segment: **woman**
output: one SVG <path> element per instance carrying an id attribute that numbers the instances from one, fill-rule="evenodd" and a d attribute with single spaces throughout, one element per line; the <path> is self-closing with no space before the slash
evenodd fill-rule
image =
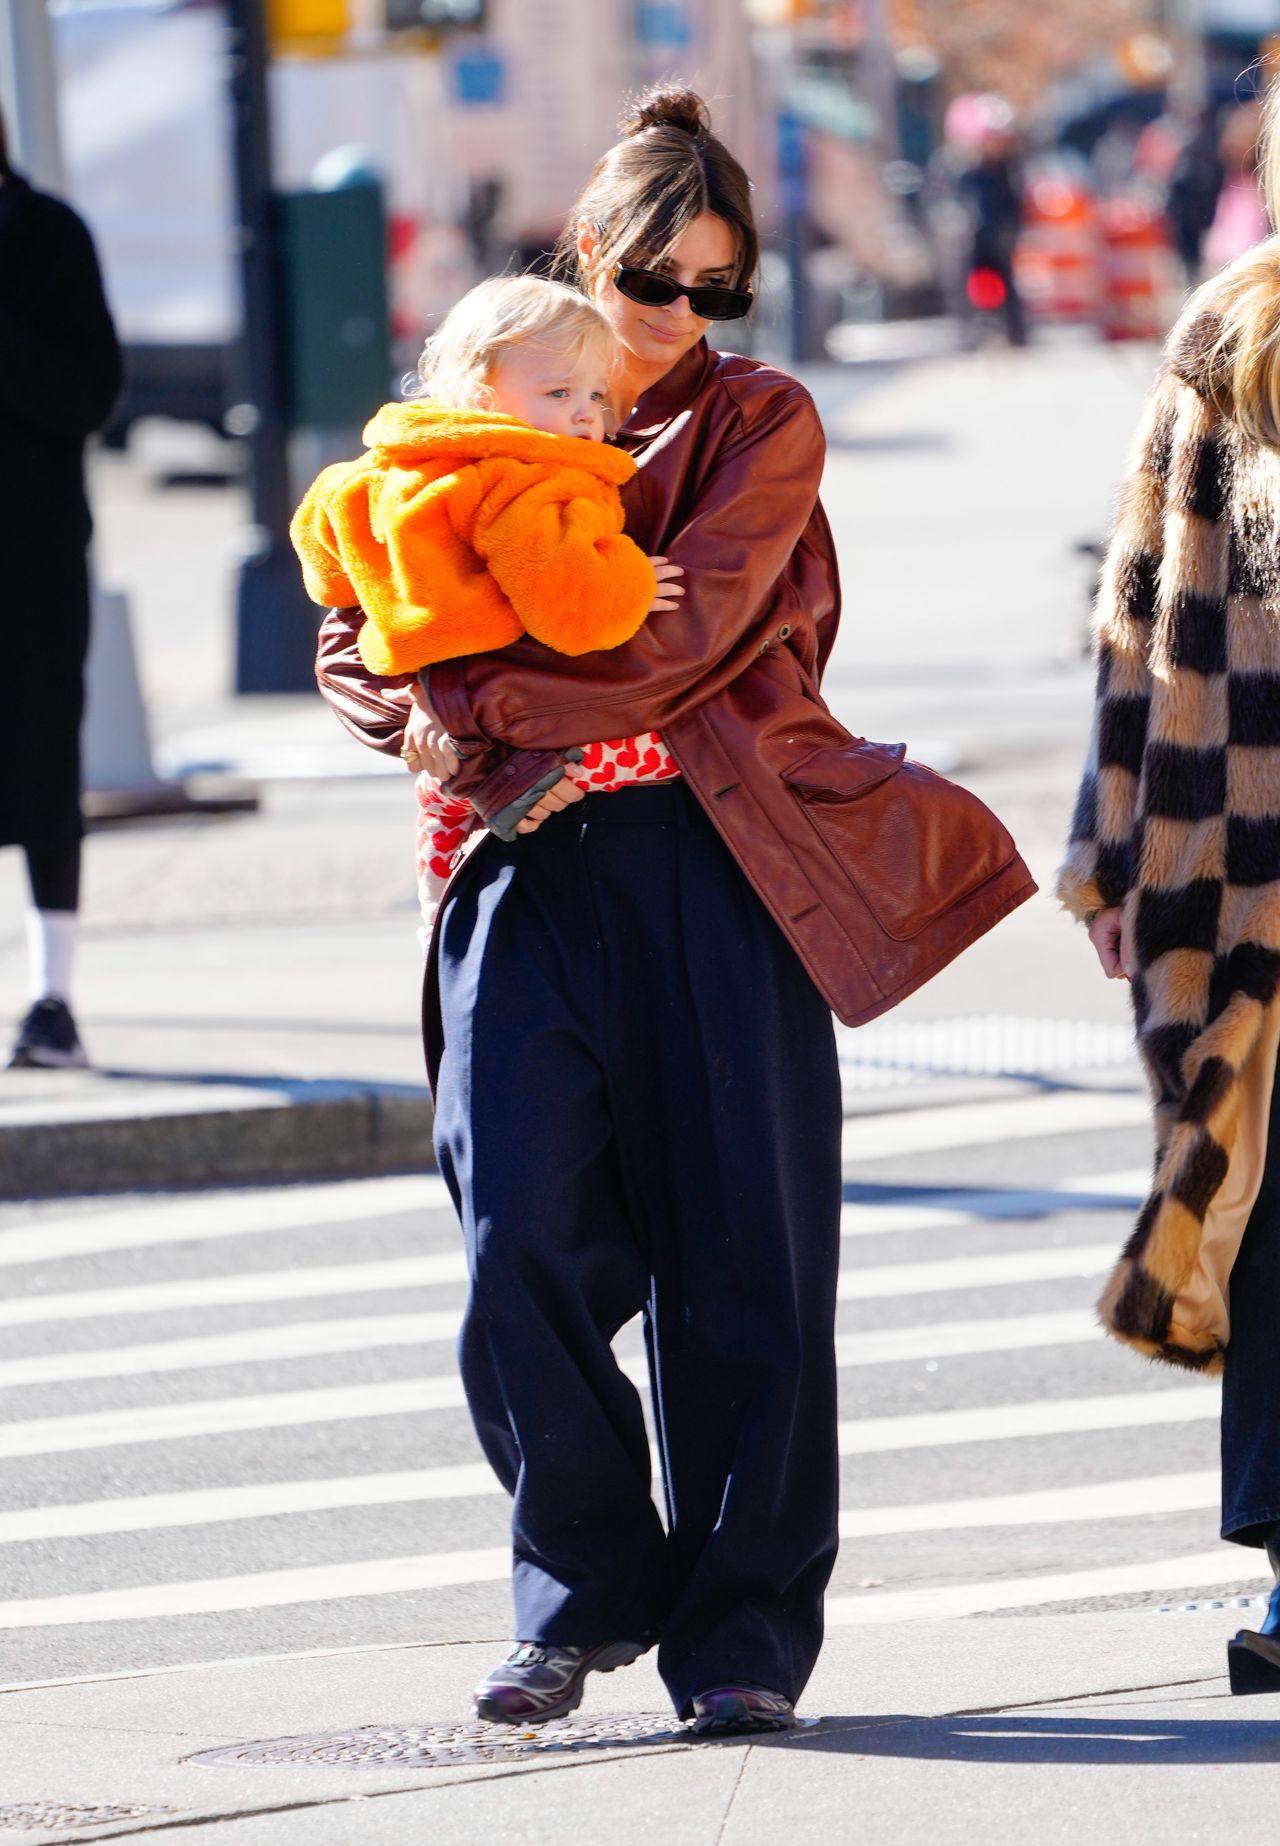
<path id="1" fill-rule="evenodd" d="M 1107 1330 L 1144 1353 L 1190 1369 L 1222 1373 L 1223 1538 L 1266 1550 L 1280 1575 L 1280 1451 L 1274 1439 L 1274 1328 L 1280 1293 L 1280 1134 L 1271 1133 L 1280 1014 L 1280 240 L 1273 235 L 1199 290 L 1169 340 L 1162 370 L 1138 436 L 1135 466 L 1123 490 L 1096 616 L 1099 680 L 1092 747 L 1058 891 L 1068 909 L 1086 923 L 1106 975 L 1130 980 L 1139 1045 L 1155 1094 L 1156 1162 L 1153 1189 L 1099 1307 Z M 1233 1690 L 1280 1689 L 1280 1589 L 1259 1635 L 1241 1634 L 1229 1649 Z M 1272 224 L 1280 210 L 1280 90 L 1269 97 L 1264 184 Z"/>
<path id="2" fill-rule="evenodd" d="M 747 178 L 687 91 L 649 94 L 587 184 L 566 239 L 579 279 L 611 322 L 622 349 L 620 441 L 640 464 L 624 494 L 630 535 L 684 569 L 685 600 L 619 649 L 567 659 L 529 643 L 429 669 L 429 696 L 406 729 L 411 691 L 363 672 L 353 644 L 360 611 L 332 613 L 321 638 L 320 681 L 339 714 L 365 740 L 444 770 L 485 819 L 529 808 L 511 844 L 489 837 L 453 880 L 434 932 L 423 1017 L 436 1093 L 436 1149 L 464 1225 L 473 1282 L 460 1353 L 469 1404 L 485 1451 L 513 1497 L 517 1649 L 477 1691 L 481 1716 L 526 1723 L 574 1710 L 587 1672 L 626 1664 L 659 1638 L 659 1666 L 677 1709 L 701 1734 L 786 1728 L 821 1644 L 823 1592 L 835 1557 L 838 1492 L 833 1321 L 839 1246 L 841 1104 L 830 1012 L 870 1017 L 999 918 L 1033 888 L 1003 828 L 975 804 L 955 834 L 965 873 L 946 901 L 925 893 L 906 821 L 884 857 L 867 850 L 858 887 L 843 864 L 876 789 L 911 786 L 898 752 L 851 741 L 821 704 L 816 680 L 834 639 L 839 593 L 831 536 L 817 497 L 824 453 L 820 422 L 804 389 L 771 368 L 707 350 L 708 321 L 745 312 L 758 249 Z M 680 768 L 677 781 L 582 795 L 560 777 L 567 748 L 653 729 Z M 650 1498 L 650 1457 L 638 1393 L 615 1363 L 609 1340 L 635 1314 L 644 1314 L 667 1517 L 665 1531 Z"/>
<path id="3" fill-rule="evenodd" d="M 76 936 L 81 860 L 80 745 L 84 668 L 89 626 L 89 590 L 86 555 L 91 523 L 82 477 L 85 438 L 104 423 L 120 390 L 121 360 L 89 233 L 67 205 L 32 189 L 8 164 L 0 122 L 0 473 L 5 483 L 0 509 L 0 548 L 5 560 L 7 694 L 0 729 L 0 843 L 23 846 L 31 891 L 28 934 L 32 1005 L 20 1027 L 11 1057 L 12 1066 L 81 1066 L 86 1061 L 69 1004 L 71 965 Z"/>

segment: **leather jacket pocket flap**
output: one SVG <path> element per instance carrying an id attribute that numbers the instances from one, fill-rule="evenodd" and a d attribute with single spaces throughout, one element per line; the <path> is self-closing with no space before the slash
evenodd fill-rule
<path id="1" fill-rule="evenodd" d="M 878 786 L 899 770 L 905 757 L 906 743 L 885 744 L 855 739 L 840 745 L 824 745 L 781 772 L 784 781 L 809 799 L 847 800 Z"/>

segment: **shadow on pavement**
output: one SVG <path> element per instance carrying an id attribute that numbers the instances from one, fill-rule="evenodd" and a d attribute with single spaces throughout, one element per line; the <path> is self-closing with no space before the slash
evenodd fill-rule
<path id="1" fill-rule="evenodd" d="M 859 1757 L 882 1756 L 982 1763 L 1045 1763 L 1123 1766 L 1271 1762 L 1280 1761 L 1280 1708 L 1277 1704 L 1274 1719 L 1188 1719 L 1173 1717 L 1130 1718 L 1121 1712 L 1103 1717 L 990 1715 L 931 1718 L 904 1716 L 871 1720 L 824 1718 L 816 1727 L 773 1740 L 756 1738 L 757 1745 L 822 1751 Z"/>

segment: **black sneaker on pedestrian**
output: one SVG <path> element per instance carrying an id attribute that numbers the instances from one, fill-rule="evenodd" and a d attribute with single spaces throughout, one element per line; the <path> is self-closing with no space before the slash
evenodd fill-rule
<path id="1" fill-rule="evenodd" d="M 87 1068 L 88 1059 L 80 1040 L 72 1012 L 63 1000 L 46 996 L 33 1004 L 22 1022 L 10 1056 L 8 1068 Z"/>
<path id="2" fill-rule="evenodd" d="M 624 1641 L 587 1647 L 560 1647 L 545 1643 L 519 1643 L 502 1664 L 493 1670 L 473 1693 L 477 1717 L 495 1723 L 536 1724 L 567 1715 L 581 1703 L 585 1678 L 590 1671 L 609 1672 L 632 1663 L 648 1650 L 649 1642 Z"/>
<path id="3" fill-rule="evenodd" d="M 793 1704 L 782 1695 L 764 1688 L 744 1685 L 725 1685 L 710 1689 L 694 1696 L 692 1734 L 700 1737 L 737 1736 L 794 1729 L 796 1719 Z"/>

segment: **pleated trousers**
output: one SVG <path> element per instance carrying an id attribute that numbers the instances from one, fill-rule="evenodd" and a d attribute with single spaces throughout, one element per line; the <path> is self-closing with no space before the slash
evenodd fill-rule
<path id="1" fill-rule="evenodd" d="M 841 1102 L 830 1009 L 684 783 L 673 783 L 592 795 L 508 846 L 491 839 L 456 887 L 440 923 L 438 988 L 444 1047 L 437 1088 L 436 1151 L 462 1222 L 472 1281 L 460 1346 L 462 1376 L 480 1444 L 512 1498 L 515 1636 L 569 1646 L 650 1636 L 678 1713 L 700 1689 L 742 1679 L 798 1698 L 821 1646 L 823 1593 L 836 1555 L 838 1491 L 833 1323 L 839 1251 Z M 614 1335 L 641 1315 L 666 1516 L 655 1508 L 641 1391 L 614 1358 Z"/>

